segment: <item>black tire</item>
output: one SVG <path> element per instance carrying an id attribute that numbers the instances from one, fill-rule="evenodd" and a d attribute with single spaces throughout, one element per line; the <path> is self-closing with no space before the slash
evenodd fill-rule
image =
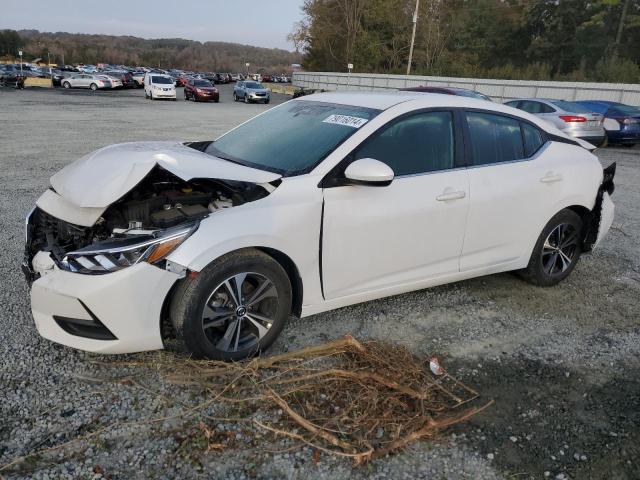
<path id="1" fill-rule="evenodd" d="M 95 91 L 93 92 L 97 91 L 98 87 L 97 84 L 93 83 L 91 84 L 90 85 L 90 90 Z"/>
<path id="2" fill-rule="evenodd" d="M 186 89 L 184 91 L 184 100 L 186 101 L 190 100 L 189 99 Z"/>
<path id="3" fill-rule="evenodd" d="M 149 95 L 149 99 L 153 101 L 154 100 L 152 91 L 150 91 Z"/>
<path id="4" fill-rule="evenodd" d="M 245 104 L 249 104 L 250 102 L 248 95 L 245 92 L 244 98 L 244 102 Z"/>
<path id="5" fill-rule="evenodd" d="M 70 83 L 68 81 L 64 81 L 66 82 L 63 82 L 62 86 L 66 89 L 70 89 L 71 87 Z"/>
<path id="6" fill-rule="evenodd" d="M 567 278 L 576 266 L 582 252 L 582 243 L 584 235 L 584 224 L 582 219 L 576 212 L 566 209 L 556 214 L 547 224 L 541 233 L 536 243 L 527 268 L 519 273 L 527 281 L 538 286 L 553 286 Z"/>
<path id="7" fill-rule="evenodd" d="M 268 100 L 264 100 L 266 101 L 263 103 L 268 104 L 270 103 L 270 99 L 266 99 Z"/>
<path id="8" fill-rule="evenodd" d="M 214 101 L 215 103 L 219 103 L 219 98 L 215 98 Z"/>
<path id="9" fill-rule="evenodd" d="M 238 98 L 235 92 L 233 94 L 233 101 L 236 102 L 238 101 Z"/>
<path id="10" fill-rule="evenodd" d="M 235 361 L 253 356 L 267 349 L 278 336 L 284 327 L 291 312 L 292 294 L 289 278 L 282 266 L 271 257 L 255 249 L 245 249 L 226 255 L 211 263 L 194 278 L 186 277 L 178 287 L 171 301 L 170 316 L 178 337 L 183 340 L 187 348 L 195 357 L 229 361 Z M 246 281 L 240 283 L 248 288 L 248 296 L 252 294 L 251 288 L 259 290 L 260 284 L 253 285 L 251 277 L 267 279 L 271 284 L 266 290 L 277 295 L 270 295 L 257 303 L 257 307 L 234 305 L 232 295 L 227 295 L 228 303 L 224 303 L 220 306 L 214 306 L 215 292 L 228 292 L 224 286 L 226 281 L 235 286 L 231 279 L 244 272 L 249 272 Z M 210 311 L 215 308 L 233 312 L 230 317 L 216 320 L 206 319 L 210 323 L 216 323 L 215 327 L 204 328 L 204 311 L 208 301 Z M 259 333 L 254 320 L 248 320 L 249 315 L 256 315 L 259 311 L 261 316 L 268 317 L 273 320 L 269 327 L 263 329 L 263 337 Z M 226 342 L 228 347 L 236 337 L 237 349 L 226 350 L 218 347 Z M 238 310 L 245 308 L 244 313 L 248 317 L 238 320 Z M 233 322 L 238 322 L 241 331 L 233 330 Z M 233 332 L 229 340 L 229 331 Z M 242 298 L 242 303 L 249 298 Z"/>
<path id="11" fill-rule="evenodd" d="M 630 148 L 632 148 L 636 145 L 631 143 L 625 143 L 627 144 L 622 144 L 623 147 Z"/>

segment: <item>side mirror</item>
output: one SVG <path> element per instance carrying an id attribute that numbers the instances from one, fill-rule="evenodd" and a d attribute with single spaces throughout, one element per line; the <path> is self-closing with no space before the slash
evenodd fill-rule
<path id="1" fill-rule="evenodd" d="M 382 162 L 371 158 L 366 158 L 354 161 L 347 167 L 344 174 L 350 184 L 370 186 L 388 186 L 394 178 L 394 172 L 389 166 Z"/>

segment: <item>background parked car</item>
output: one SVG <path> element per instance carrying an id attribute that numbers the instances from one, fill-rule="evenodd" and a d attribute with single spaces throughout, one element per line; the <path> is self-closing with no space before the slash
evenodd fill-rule
<path id="1" fill-rule="evenodd" d="M 400 89 L 402 91 L 409 91 L 425 93 L 437 93 L 462 96 L 490 101 L 492 101 L 489 97 L 476 91 L 463 88 L 455 87 L 447 87 L 425 86 L 420 86 L 416 87 L 411 87 Z"/>
<path id="2" fill-rule="evenodd" d="M 254 81 L 240 81 L 235 84 L 234 88 L 233 97 L 234 101 L 244 100 L 245 103 L 260 102 L 267 104 L 270 102 L 270 92 L 259 83 Z"/>
<path id="3" fill-rule="evenodd" d="M 133 79 L 133 75 L 127 71 L 117 70 L 109 70 L 101 73 L 117 79 L 121 82 L 121 87 L 126 88 L 134 88 L 136 85 Z"/>
<path id="4" fill-rule="evenodd" d="M 168 75 L 152 73 L 146 73 L 144 81 L 145 98 L 152 100 L 166 98 L 176 100 L 176 94 L 175 83 L 172 77 Z"/>
<path id="5" fill-rule="evenodd" d="M 4 86 L 11 85 L 15 86 L 19 88 L 24 85 L 24 81 L 27 76 L 24 72 L 20 70 L 19 66 L 8 64 L 4 65 L 0 65 L 0 86 Z"/>
<path id="6" fill-rule="evenodd" d="M 601 113 L 604 117 L 603 125 L 605 129 L 608 143 L 613 144 L 619 144 L 628 147 L 632 147 L 636 144 L 640 143 L 640 108 L 616 102 L 606 101 L 580 101 L 575 102 L 594 112 Z"/>
<path id="7" fill-rule="evenodd" d="M 219 93 L 218 89 L 214 87 L 210 81 L 203 79 L 190 79 L 184 89 L 184 96 L 185 100 L 191 99 L 195 101 L 213 101 L 217 104 L 219 101 Z"/>
<path id="8" fill-rule="evenodd" d="M 118 89 L 123 88 L 123 84 L 121 80 L 117 77 L 111 75 L 105 74 L 96 75 L 101 79 L 108 80 L 111 84 L 111 88 L 114 89 Z"/>
<path id="9" fill-rule="evenodd" d="M 132 78 L 136 87 L 141 88 L 144 86 L 144 80 L 145 72 L 143 71 L 134 71 L 132 74 Z"/>
<path id="10" fill-rule="evenodd" d="M 108 78 L 103 76 L 81 73 L 65 78 L 62 82 L 62 86 L 67 89 L 72 88 L 88 88 L 94 91 L 101 89 L 108 89 L 112 88 L 112 85 Z"/>
<path id="11" fill-rule="evenodd" d="M 596 146 L 600 146 L 604 143 L 606 138 L 603 123 L 603 114 L 593 113 L 587 108 L 574 102 L 550 99 L 528 98 L 509 101 L 504 104 L 526 111 L 541 118 L 555 126 L 569 136 L 584 140 Z"/>

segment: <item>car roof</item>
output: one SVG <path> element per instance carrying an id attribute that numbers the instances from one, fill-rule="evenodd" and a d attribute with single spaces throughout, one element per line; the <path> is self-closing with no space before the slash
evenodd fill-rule
<path id="1" fill-rule="evenodd" d="M 384 110 L 408 101 L 416 102 L 420 106 L 425 108 L 434 107 L 461 107 L 495 109 L 499 104 L 469 97 L 431 92 L 395 91 L 352 92 L 341 91 L 335 92 L 317 93 L 301 97 L 297 100 L 308 100 L 347 105 Z M 511 112 L 512 107 L 505 107 Z"/>
<path id="2" fill-rule="evenodd" d="M 416 110 L 423 108 L 471 108 L 508 114 L 530 122 L 543 130 L 559 136 L 565 137 L 567 136 L 551 124 L 534 115 L 507 105 L 471 97 L 438 93 L 424 93 L 405 91 L 383 92 L 354 92 L 343 91 L 337 92 L 317 93 L 297 98 L 291 101 L 314 101 L 385 110 L 402 103 L 411 102 Z"/>

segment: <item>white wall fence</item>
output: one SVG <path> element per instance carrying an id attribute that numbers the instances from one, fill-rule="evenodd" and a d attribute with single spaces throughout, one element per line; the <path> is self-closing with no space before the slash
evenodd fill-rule
<path id="1" fill-rule="evenodd" d="M 502 80 L 443 77 L 372 74 L 321 72 L 294 72 L 293 77 L 293 84 L 300 87 L 330 90 L 383 90 L 425 85 L 432 86 L 453 86 L 475 90 L 488 96 L 497 101 L 502 102 L 517 98 L 529 97 L 571 100 L 605 100 L 640 106 L 640 84 L 539 81 Z"/>

